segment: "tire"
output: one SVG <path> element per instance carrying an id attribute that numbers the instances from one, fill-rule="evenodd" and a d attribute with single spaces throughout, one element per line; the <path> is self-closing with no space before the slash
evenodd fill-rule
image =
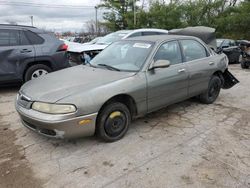
<path id="1" fill-rule="evenodd" d="M 122 138 L 126 133 L 127 132 L 131 122 L 131 115 L 129 110 L 127 106 L 121 103 L 117 102 L 113 103 L 111 103 L 107 105 L 103 108 L 98 116 L 97 120 L 96 129 L 96 133 L 98 137 L 107 142 L 113 142 L 118 140 Z"/>
<path id="2" fill-rule="evenodd" d="M 217 98 L 220 92 L 221 87 L 222 83 L 219 77 L 217 76 L 212 76 L 212 77 L 209 82 L 207 91 L 200 95 L 200 101 L 205 104 L 210 104 L 214 102 Z"/>
<path id="3" fill-rule="evenodd" d="M 48 73 L 52 71 L 51 68 L 45 65 L 41 64 L 37 64 L 35 65 L 34 65 L 28 68 L 24 76 L 24 81 L 26 82 L 33 79 L 37 78 Z"/>
<path id="4" fill-rule="evenodd" d="M 247 62 L 242 61 L 241 64 L 241 68 L 244 69 L 248 69 L 249 67 L 250 66 L 245 63 Z"/>

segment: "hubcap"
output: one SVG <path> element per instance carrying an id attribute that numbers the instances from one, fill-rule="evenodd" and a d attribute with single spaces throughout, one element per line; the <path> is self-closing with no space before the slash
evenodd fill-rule
<path id="1" fill-rule="evenodd" d="M 33 79 L 35 79 L 43 75 L 49 74 L 47 73 L 49 72 L 43 69 L 39 69 L 34 72 L 33 73 L 31 77 L 31 81 Z"/>
<path id="2" fill-rule="evenodd" d="M 115 137 L 121 134 L 124 129 L 125 129 L 127 121 L 127 119 L 124 113 L 120 112 L 121 111 L 116 111 L 111 113 L 106 120 L 104 125 L 105 131 L 108 136 Z M 116 113 L 116 115 L 112 115 L 115 113 Z"/>

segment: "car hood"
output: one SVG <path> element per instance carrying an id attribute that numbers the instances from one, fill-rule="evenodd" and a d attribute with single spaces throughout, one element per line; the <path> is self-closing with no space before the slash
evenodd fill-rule
<path id="1" fill-rule="evenodd" d="M 33 101 L 39 101 L 51 103 L 54 103 L 62 99 L 81 92 L 86 92 L 109 83 L 135 75 L 135 73 L 129 72 L 123 72 L 113 71 L 105 69 L 99 68 L 95 68 L 82 65 L 81 65 L 66 69 L 48 74 L 39 78 L 32 80 L 23 85 L 19 92 L 29 98 Z"/>
<path id="2" fill-rule="evenodd" d="M 72 52 L 79 53 L 86 51 L 101 50 L 105 49 L 108 45 L 100 44 L 81 44 L 79 45 L 71 46 L 68 51 L 68 52 Z"/>

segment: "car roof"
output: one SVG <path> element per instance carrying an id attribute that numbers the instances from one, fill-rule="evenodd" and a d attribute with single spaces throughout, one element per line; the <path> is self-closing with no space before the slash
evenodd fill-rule
<path id="1" fill-rule="evenodd" d="M 112 33 L 124 33 L 125 34 L 133 32 L 135 30 L 120 30 Z"/>
<path id="2" fill-rule="evenodd" d="M 20 29 L 27 30 L 37 33 L 47 33 L 45 30 L 39 29 L 35 27 L 31 26 L 24 25 L 20 25 L 6 24 L 0 24 L 0 28 L 3 29 Z"/>
<path id="3" fill-rule="evenodd" d="M 233 39 L 223 38 L 219 38 L 215 40 L 224 40 L 222 41 L 227 40 L 235 40 Z"/>
<path id="4" fill-rule="evenodd" d="M 161 29 L 149 28 L 144 28 L 140 29 L 130 30 L 127 31 L 131 31 L 127 33 L 123 38 L 124 39 L 128 38 L 132 35 L 139 32 L 157 32 L 161 33 L 168 34 L 168 31 L 166 30 Z"/>
<path id="5" fill-rule="evenodd" d="M 168 30 L 161 29 L 151 28 L 142 28 L 140 29 L 136 29 L 132 31 L 135 32 L 139 32 L 143 31 L 141 32 L 145 31 L 146 33 L 146 31 L 159 32 L 168 33 Z"/>
<path id="6" fill-rule="evenodd" d="M 136 37 L 125 39 L 123 40 L 134 41 L 140 41 L 157 42 L 162 42 L 167 40 L 182 39 L 196 39 L 200 40 L 196 37 L 190 36 L 174 35 L 153 35 L 149 36 L 142 36 Z"/>

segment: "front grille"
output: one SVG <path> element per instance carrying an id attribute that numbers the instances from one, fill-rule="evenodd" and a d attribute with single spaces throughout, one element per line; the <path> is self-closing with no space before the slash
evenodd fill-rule
<path id="1" fill-rule="evenodd" d="M 32 124 L 28 123 L 28 122 L 23 120 L 24 123 L 26 127 L 31 129 L 36 132 L 49 136 L 56 136 L 56 132 L 53 130 L 42 128 L 40 128 Z"/>

